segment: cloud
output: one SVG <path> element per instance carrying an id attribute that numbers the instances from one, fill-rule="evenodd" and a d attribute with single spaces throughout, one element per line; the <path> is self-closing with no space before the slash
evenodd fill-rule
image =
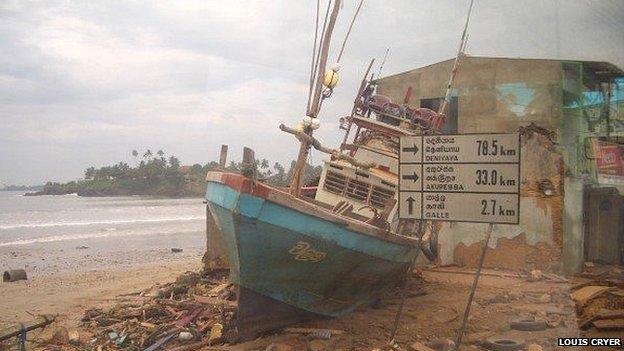
<path id="1" fill-rule="evenodd" d="M 294 139 L 276 129 L 280 122 L 294 126 L 304 114 L 313 34 L 315 1 L 184 1 L 70 2 L 62 1 L 30 2 L 17 0 L 0 2 L 0 151 L 0 180 L 7 183 L 29 184 L 77 178 L 87 166 L 108 164 L 129 157 L 130 149 L 162 149 L 181 158 L 184 163 L 206 162 L 217 158 L 220 144 L 230 144 L 231 159 L 240 158 L 243 144 L 254 148 L 259 156 L 282 162 L 295 158 L 297 150 Z M 538 0 L 477 0 L 470 28 L 469 54 L 480 55 L 607 60 L 624 65 L 623 3 L 617 0 L 586 1 Z M 454 57 L 469 1 L 443 0 L 431 1 L 387 0 L 366 2 L 351 35 L 342 62 L 341 81 L 331 100 L 324 107 L 318 138 L 327 146 L 336 146 L 341 139 L 336 120 L 349 112 L 357 86 L 371 57 L 377 57 L 375 72 L 387 47 L 391 49 L 383 74 L 391 74 Z M 348 0 L 344 5 L 332 40 L 332 62 L 358 1 Z M 315 162 L 323 157 L 315 153 Z"/>

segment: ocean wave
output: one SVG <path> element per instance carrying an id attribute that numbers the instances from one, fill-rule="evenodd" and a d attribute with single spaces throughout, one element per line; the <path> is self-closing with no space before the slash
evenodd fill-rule
<path id="1" fill-rule="evenodd" d="M 6 225 L 0 225 L 0 230 L 16 229 L 23 228 L 41 228 L 52 227 L 75 226 L 104 225 L 126 224 L 139 223 L 152 223 L 165 222 L 188 221 L 204 219 L 203 215 L 194 217 L 184 217 L 164 218 L 142 219 L 121 220 L 101 221 L 79 222 L 62 222 L 48 223 L 28 224 Z"/>
<path id="2" fill-rule="evenodd" d="M 0 243 L 0 247 L 11 246 L 17 246 L 41 243 L 57 242 L 62 241 L 78 240 L 116 237 L 129 236 L 136 236 L 159 235 L 178 233 L 195 233 L 193 232 L 187 232 L 172 231 L 170 232 L 113 232 L 81 234 L 67 235 L 57 235 L 39 238 L 14 240 L 10 242 Z"/>

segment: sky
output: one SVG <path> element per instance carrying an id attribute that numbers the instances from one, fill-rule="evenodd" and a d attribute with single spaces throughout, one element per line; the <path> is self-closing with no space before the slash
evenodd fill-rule
<path id="1" fill-rule="evenodd" d="M 104 1 L 24 1 L 0 0 L 0 184 L 33 185 L 51 181 L 64 181 L 81 178 L 86 167 L 110 165 L 120 161 L 135 163 L 130 151 L 160 150 L 179 157 L 183 164 L 206 163 L 217 159 L 221 143 L 230 145 L 229 160 L 240 160 L 243 145 L 255 149 L 257 157 L 285 163 L 295 158 L 299 148 L 293 137 L 278 130 L 279 123 L 295 126 L 304 117 L 314 29 L 316 0 Z M 468 54 L 478 56 L 553 58 L 608 61 L 624 68 L 624 0 L 475 0 L 469 31 Z M 365 0 L 341 61 L 340 82 L 332 98 L 324 103 L 318 137 L 324 145 L 336 147 L 341 139 L 337 118 L 349 114 L 356 90 L 371 57 L 380 62 L 387 47 L 391 49 L 381 75 L 393 74 L 454 57 L 470 0 Z M 345 0 L 335 29 L 329 61 L 335 62 L 338 50 L 359 0 Z M 312 153 L 312 163 L 319 163 L 325 155 Z"/>

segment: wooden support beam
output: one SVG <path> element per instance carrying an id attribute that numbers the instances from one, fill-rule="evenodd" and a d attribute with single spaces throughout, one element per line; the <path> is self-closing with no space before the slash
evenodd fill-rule
<path id="1" fill-rule="evenodd" d="M 219 165 L 223 170 L 226 166 L 227 159 L 228 145 L 223 144 L 225 145 L 221 145 L 220 157 L 219 160 Z"/>
<path id="2" fill-rule="evenodd" d="M 250 148 L 244 147 L 243 151 L 242 170 L 242 174 L 247 177 L 255 177 L 256 172 L 255 155 L 254 151 Z"/>

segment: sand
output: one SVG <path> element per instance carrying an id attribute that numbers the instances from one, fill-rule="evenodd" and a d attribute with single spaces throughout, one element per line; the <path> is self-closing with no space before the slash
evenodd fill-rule
<path id="1" fill-rule="evenodd" d="M 59 322 L 68 326 L 76 325 L 86 308 L 107 305 L 115 296 L 139 291 L 159 283 L 169 282 L 185 271 L 197 271 L 201 265 L 200 257 L 188 255 L 173 259 L 164 259 L 138 265 L 125 265 L 114 267 L 83 269 L 78 267 L 55 274 L 36 275 L 27 281 L 0 284 L 0 326 L 5 326 L 19 321 L 33 319 L 29 314 L 58 314 Z"/>

